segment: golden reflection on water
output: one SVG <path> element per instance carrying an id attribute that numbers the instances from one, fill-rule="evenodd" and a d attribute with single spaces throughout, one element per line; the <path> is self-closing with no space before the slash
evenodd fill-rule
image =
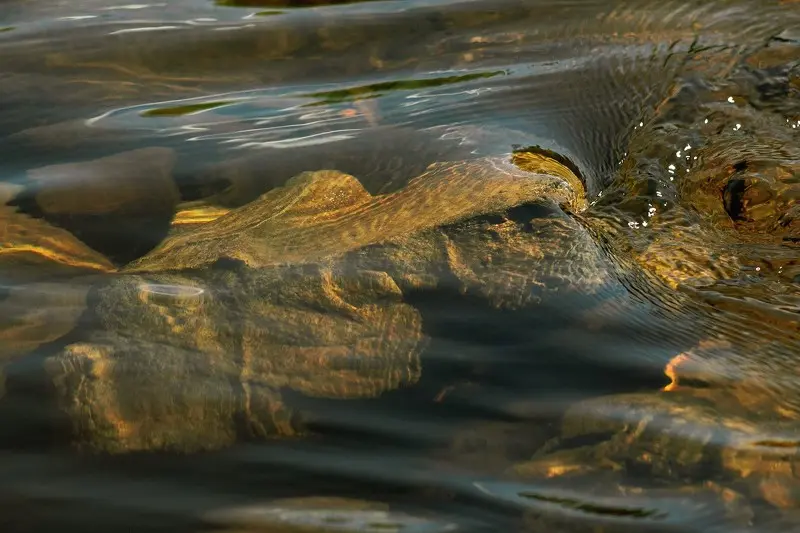
<path id="1" fill-rule="evenodd" d="M 2 206 L 0 210 L 0 221 L 4 229 L 0 233 L 0 261 L 10 265 L 21 264 L 21 265 L 54 262 L 62 265 L 107 272 L 113 269 L 111 263 L 104 257 L 84 244 L 67 231 L 57 228 L 18 212 L 13 208 Z"/>
<path id="2" fill-rule="evenodd" d="M 214 221 L 222 216 L 229 214 L 230 210 L 223 207 L 212 206 L 208 205 L 200 205 L 196 206 L 178 206 L 183 208 L 176 212 L 173 219 L 172 224 L 177 226 L 186 225 L 201 224 Z"/>

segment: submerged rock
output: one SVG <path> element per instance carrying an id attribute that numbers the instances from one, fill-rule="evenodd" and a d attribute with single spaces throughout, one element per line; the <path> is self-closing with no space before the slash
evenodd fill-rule
<path id="1" fill-rule="evenodd" d="M 559 176 L 518 171 L 493 160 L 476 165 L 436 166 L 398 193 L 372 197 L 351 176 L 329 171 L 302 174 L 283 187 L 207 223 L 179 229 L 158 248 L 94 289 L 91 314 L 95 329 L 47 360 L 47 371 L 57 384 L 58 402 L 72 422 L 77 445 L 110 452 L 152 449 L 189 450 L 225 446 L 240 437 L 288 435 L 303 429 L 281 398 L 286 390 L 317 398 L 368 398 L 417 382 L 421 371 L 420 353 L 426 344 L 420 312 L 404 302 L 410 291 L 446 289 L 474 295 L 490 306 L 519 309 L 560 291 L 600 295 L 616 281 L 606 272 L 607 260 L 580 225 L 559 209 L 557 203 L 574 204 L 579 195 Z"/>
<path id="2" fill-rule="evenodd" d="M 19 213 L 15 208 L 5 205 L 0 207 L 0 384 L 3 380 L 2 369 L 9 361 L 30 353 L 39 347 L 62 337 L 71 331 L 86 308 L 86 298 L 91 281 L 85 276 L 112 271 L 114 267 L 107 259 L 87 246 L 65 230 L 51 226 L 44 221 Z M 4 388 L 0 385 L 0 398 Z"/>
<path id="3" fill-rule="evenodd" d="M 103 251 L 120 265 L 146 253 L 164 238 L 179 199 L 179 192 L 170 174 L 176 157 L 172 150 L 159 147 L 150 147 L 121 153 L 89 161 L 60 164 L 29 170 L 30 187 L 15 202 L 47 221 L 68 230 L 94 249 Z"/>
<path id="4" fill-rule="evenodd" d="M 103 256 L 89 247 L 66 230 L 52 226 L 43 220 L 33 218 L 10 206 L 0 206 L 0 225 L 3 229 L 0 244 L 0 268 L 4 277 L 46 277 L 50 266 L 50 271 L 58 270 L 62 272 L 69 269 L 79 272 L 89 270 L 99 272 L 108 272 L 115 267 Z"/>
<path id="5" fill-rule="evenodd" d="M 115 279 L 97 290 L 94 312 L 101 329 L 49 359 L 46 366 L 58 389 L 58 402 L 69 415 L 81 446 L 112 452 L 153 449 L 185 451 L 216 448 L 230 444 L 237 438 L 270 437 L 302 432 L 299 420 L 282 404 L 280 390 L 289 389 L 311 396 L 330 398 L 364 398 L 416 382 L 420 374 L 419 352 L 424 345 L 419 314 L 401 301 L 398 289 L 384 273 L 358 271 L 348 276 L 326 268 L 286 268 L 205 272 L 196 275 L 126 276 Z"/>
<path id="6" fill-rule="evenodd" d="M 284 186 L 268 192 L 252 202 L 192 231 L 169 237 L 152 252 L 128 265 L 127 272 L 138 272 L 198 268 L 222 259 L 237 259 L 252 267 L 260 267 L 285 262 L 308 262 L 343 253 L 377 242 L 389 241 L 435 227 L 548 197 L 566 205 L 582 197 L 582 191 L 574 191 L 563 178 L 542 174 L 535 178 L 502 160 L 487 159 L 476 162 L 448 163 L 437 164 L 396 193 L 372 197 L 353 176 L 331 171 L 308 172 L 293 178 Z"/>
<path id="7" fill-rule="evenodd" d="M 735 394 L 722 389 L 706 388 L 679 388 L 669 391 L 608 396 L 577 403 L 564 416 L 559 435 L 548 443 L 527 462 L 516 465 L 510 472 L 513 477 L 545 487 L 558 487 L 579 492 L 591 486 L 593 479 L 602 478 L 606 487 L 628 487 L 652 502 L 657 503 L 656 494 L 672 495 L 710 485 L 718 486 L 716 504 L 724 507 L 735 501 L 765 502 L 770 505 L 754 507 L 744 522 L 738 522 L 721 511 L 717 519 L 717 527 L 746 526 L 754 517 L 764 523 L 777 520 L 800 505 L 800 479 L 797 475 L 800 457 L 796 452 L 800 419 L 764 404 L 751 409 Z"/>
<path id="8" fill-rule="evenodd" d="M 68 283 L 50 282 L 39 282 L 13 285 L 3 290 L 4 294 L 0 301 L 0 366 L 13 358 L 28 354 L 40 346 L 61 338 L 72 330 L 81 315 L 87 308 L 86 298 L 89 290 L 89 283 L 82 281 Z"/>

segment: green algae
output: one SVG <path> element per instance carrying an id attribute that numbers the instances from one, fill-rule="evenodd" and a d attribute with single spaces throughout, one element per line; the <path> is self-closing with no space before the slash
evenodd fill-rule
<path id="1" fill-rule="evenodd" d="M 308 8 L 347 4 L 368 2 L 377 0 L 216 0 L 217 6 L 247 8 Z"/>
<path id="2" fill-rule="evenodd" d="M 227 105 L 233 102 L 229 101 L 216 101 L 212 102 L 207 102 L 177 106 L 153 108 L 139 114 L 144 117 L 179 116 L 212 109 Z"/>
<path id="3" fill-rule="evenodd" d="M 408 90 L 431 88 L 498 76 L 506 74 L 506 71 L 494 71 L 433 78 L 389 81 L 344 89 L 324 91 L 301 95 L 307 97 L 321 100 L 307 105 L 312 106 L 353 101 L 376 97 L 387 91 Z"/>

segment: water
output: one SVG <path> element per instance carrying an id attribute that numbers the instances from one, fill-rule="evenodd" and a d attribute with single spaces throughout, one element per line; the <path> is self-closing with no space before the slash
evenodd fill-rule
<path id="1" fill-rule="evenodd" d="M 800 5 L 791 0 L 689 2 L 484 0 L 313 2 L 179 0 L 152 4 L 8 0 L 0 8 L 0 109 L 0 284 L 0 523 L 5 531 L 530 531 L 534 532 L 725 531 L 785 532 L 800 529 L 800 290 L 800 142 Z"/>

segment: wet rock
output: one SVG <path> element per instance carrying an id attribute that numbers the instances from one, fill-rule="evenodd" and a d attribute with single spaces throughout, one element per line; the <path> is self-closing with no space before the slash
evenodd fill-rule
<path id="1" fill-rule="evenodd" d="M 66 231 L 20 213 L 10 206 L 1 206 L 0 214 L 0 282 L 3 286 L 0 296 L 0 364 L 11 358 L 23 355 L 68 333 L 86 308 L 87 280 L 75 280 L 75 276 L 111 271 L 113 267 L 107 259 L 82 243 Z"/>
<path id="2" fill-rule="evenodd" d="M 757 498 L 770 502 L 772 508 L 754 509 L 756 518 L 767 519 L 784 510 L 796 507 L 800 478 L 796 476 L 798 459 L 796 436 L 800 418 L 792 417 L 762 402 L 757 409 L 742 403 L 741 398 L 722 389 L 680 387 L 668 392 L 611 396 L 578 403 L 569 410 L 564 418 L 560 435 L 541 450 L 528 462 L 515 466 L 511 472 L 519 478 L 533 480 L 553 480 L 559 486 L 580 487 L 594 476 L 604 476 L 612 483 L 629 485 L 637 480 L 647 480 L 648 485 L 669 487 L 670 491 L 680 491 L 712 482 L 723 488 L 722 497 L 730 491 L 748 499 Z M 643 486 L 641 492 L 646 498 L 654 491 Z"/>
<path id="3" fill-rule="evenodd" d="M 774 235 L 786 241 L 800 241 L 800 225 L 798 225 L 798 209 L 800 198 L 800 186 L 790 184 L 800 173 L 800 166 L 796 169 L 778 170 L 777 178 L 764 173 L 749 172 L 743 175 L 733 175 L 727 183 L 723 192 L 723 198 L 726 211 L 740 231 Z"/>
<path id="4" fill-rule="evenodd" d="M 688 296 L 679 306 L 690 308 L 688 300 L 696 300 L 698 321 L 706 319 L 713 308 L 716 331 L 738 340 L 740 353 L 759 349 L 747 340 L 768 335 L 776 339 L 770 354 L 781 357 L 798 346 L 797 287 L 793 280 L 797 277 L 798 210 L 797 122 L 799 109 L 793 84 L 800 52 L 790 29 L 765 37 L 763 43 L 746 50 L 711 49 L 690 56 L 677 73 L 672 88 L 650 116 L 636 125 L 613 181 L 585 215 L 590 224 L 614 252 L 620 264 L 632 260 L 648 274 Z M 665 301 L 671 298 L 668 290 L 655 289 L 654 296 Z"/>
<path id="5" fill-rule="evenodd" d="M 0 271 L 3 277 L 32 276 L 47 276 L 47 269 L 64 271 L 71 270 L 78 272 L 89 270 L 100 272 L 112 270 L 113 266 L 104 256 L 90 248 L 67 231 L 60 228 L 54 227 L 42 220 L 30 217 L 9 206 L 0 206 Z"/>
<path id="6" fill-rule="evenodd" d="M 124 263 L 144 254 L 162 240 L 167 231 L 179 197 L 177 188 L 172 180 L 171 171 L 175 156 L 170 149 L 153 147 L 135 150 L 90 161 L 54 165 L 27 171 L 32 187 L 15 202 L 33 214 L 42 216 L 46 221 L 68 230 L 91 247 L 104 253 L 117 263 Z"/>
<path id="7" fill-rule="evenodd" d="M 357 272 L 349 276 L 324 269 L 275 269 L 227 271 L 200 276 L 120 277 L 99 290 L 94 311 L 103 328 L 91 333 L 86 341 L 73 343 L 47 361 L 47 371 L 56 385 L 58 405 L 71 418 L 76 446 L 113 453 L 158 449 L 186 452 L 223 447 L 243 438 L 290 436 L 303 431 L 300 419 L 282 402 L 280 391 L 287 388 L 309 396 L 339 399 L 373 397 L 397 387 L 413 384 L 420 376 L 419 352 L 424 343 L 419 315 L 414 309 L 398 301 L 397 287 L 383 273 Z"/>
<path id="8" fill-rule="evenodd" d="M 195 201 L 180 203 L 176 208 L 177 210 L 173 218 L 170 232 L 174 234 L 184 230 L 194 228 L 198 225 L 210 222 L 230 212 L 227 208 L 211 205 L 203 201 Z"/>
<path id="9" fill-rule="evenodd" d="M 545 202 L 528 204 L 440 227 L 392 242 L 369 247 L 353 252 L 349 258 L 362 268 L 386 270 L 403 292 L 437 288 L 479 298 L 496 308 L 519 309 L 535 304 L 549 296 L 580 294 L 588 298 L 605 298 L 618 287 L 606 257 L 583 227 L 554 206 Z"/>
<path id="10" fill-rule="evenodd" d="M 305 396 L 331 399 L 368 398 L 415 383 L 421 374 L 420 353 L 426 344 L 420 313 L 404 301 L 408 291 L 433 289 L 456 290 L 481 299 L 490 306 L 514 309 L 536 304 L 549 293 L 600 294 L 614 283 L 605 270 L 607 261 L 583 228 L 558 208 L 556 203 L 570 204 L 577 197 L 563 179 L 543 172 L 537 175 L 494 161 L 437 166 L 396 194 L 371 197 L 353 177 L 332 171 L 305 173 L 242 208 L 187 229 L 176 228 L 164 245 L 95 289 L 90 317 L 94 325 L 84 342 L 76 342 L 48 360 L 48 369 L 58 386 L 58 403 L 72 421 L 78 446 L 117 452 L 144 449 L 194 449 L 200 445 L 203 425 L 213 428 L 206 447 L 224 446 L 243 435 L 265 437 L 290 434 L 290 426 L 258 421 L 252 433 L 231 429 L 232 419 L 250 420 L 276 410 L 265 406 L 249 407 L 247 390 L 254 388 L 270 398 L 287 389 Z M 165 390 L 172 381 L 203 383 L 202 387 Z M 112 395 L 123 408 L 106 413 Z M 566 242 L 572 245 L 565 259 L 561 252 Z M 161 385 L 144 388 L 142 380 Z"/>
<path id="11" fill-rule="evenodd" d="M 504 422 L 491 421 L 465 425 L 457 430 L 447 448 L 442 452 L 440 460 L 448 466 L 465 469 L 471 473 L 495 473 L 507 468 L 529 456 L 542 445 L 545 439 L 546 428 L 525 422 Z M 479 392 L 472 390 L 473 394 Z"/>
<path id="12" fill-rule="evenodd" d="M 70 332 L 86 308 L 86 297 L 90 281 L 86 274 L 109 272 L 114 266 L 104 257 L 82 243 L 66 231 L 20 213 L 11 206 L 0 206 L 0 397 L 4 394 L 2 368 L 11 360 L 29 353 L 41 346 L 58 339 Z"/>
<path id="13" fill-rule="evenodd" d="M 547 197 L 569 204 L 583 195 L 560 178 L 543 173 L 535 178 L 504 161 L 490 160 L 435 165 L 399 192 L 372 197 L 353 176 L 331 171 L 304 173 L 292 179 L 283 187 L 272 190 L 251 203 L 190 232 L 170 237 L 148 255 L 130 264 L 126 270 L 136 272 L 200 267 L 224 258 L 242 261 L 251 267 L 267 266 L 281 262 L 311 261 L 345 252 L 380 241 L 387 241 L 467 218 L 476 214 L 494 211 Z"/>
<path id="14" fill-rule="evenodd" d="M 99 290 L 95 314 L 104 328 L 130 336 L 147 335 L 149 339 L 199 351 L 226 354 L 254 366 L 250 371 L 278 387 L 289 387 L 309 395 L 327 397 L 369 397 L 418 380 L 420 368 L 417 357 L 423 342 L 419 314 L 401 301 L 397 286 L 384 272 L 346 271 L 318 266 L 253 270 L 244 269 L 213 274 L 204 279 L 178 275 L 154 277 L 127 276 Z"/>
<path id="15" fill-rule="evenodd" d="M 278 390 L 256 377 L 250 380 L 242 376 L 249 370 L 223 354 L 189 350 L 137 338 L 117 336 L 113 334 L 95 334 L 86 342 L 70 344 L 59 354 L 48 359 L 45 367 L 55 386 L 59 407 L 69 417 L 77 448 L 113 453 L 147 450 L 164 450 L 184 453 L 219 448 L 232 444 L 239 437 L 293 435 L 300 430 L 290 410 L 284 407 Z"/>
<path id="16" fill-rule="evenodd" d="M 745 346 L 738 346 L 725 337 L 704 339 L 697 345 L 675 356 L 665 367 L 665 372 L 672 381 L 664 390 L 685 392 L 696 398 L 707 397 L 709 401 L 719 404 L 721 409 L 737 412 L 742 416 L 787 422 L 800 420 L 800 385 L 794 377 L 795 358 L 786 349 L 791 340 L 769 335 L 773 338 L 759 340 Z M 768 324 L 764 324 L 764 329 L 770 333 Z"/>
<path id="17" fill-rule="evenodd" d="M 29 353 L 38 347 L 60 338 L 71 331 L 87 307 L 86 299 L 89 289 L 87 280 L 64 282 L 43 282 L 13 285 L 3 289 L 3 294 L 0 298 L 0 365 L 12 358 Z"/>
<path id="18" fill-rule="evenodd" d="M 3 289 L 0 299 L 0 399 L 5 394 L 5 376 L 3 370 L 6 364 L 19 357 L 29 354 L 41 346 L 57 340 L 71 332 L 87 307 L 86 297 L 88 292 L 88 287 L 82 283 L 69 284 L 40 282 L 13 286 Z"/>

